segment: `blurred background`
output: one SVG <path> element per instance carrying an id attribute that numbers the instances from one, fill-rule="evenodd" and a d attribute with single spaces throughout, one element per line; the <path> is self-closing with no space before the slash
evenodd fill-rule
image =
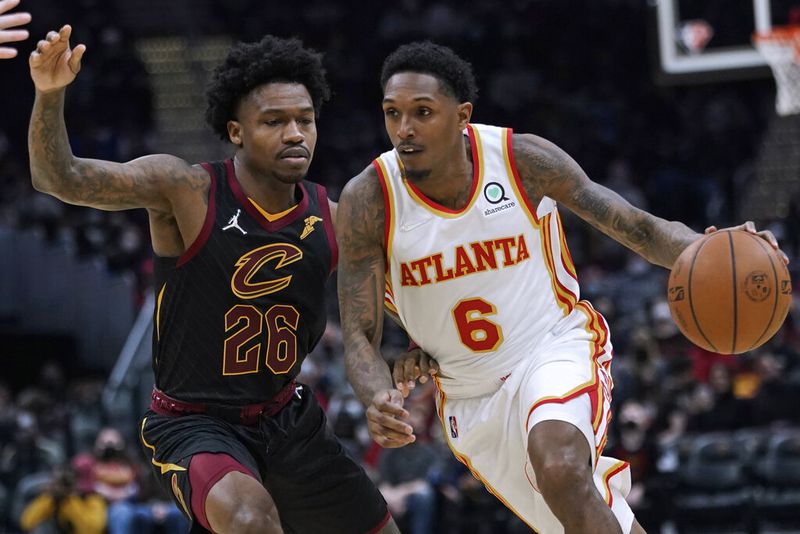
<path id="1" fill-rule="evenodd" d="M 800 263 L 800 111 L 775 115 L 776 84 L 770 69 L 749 43 L 764 2 L 743 0 L 486 0 L 470 3 L 443 0 L 380 2 L 312 0 L 296 4 L 261 0 L 27 0 L 21 8 L 33 12 L 32 36 L 17 59 L 0 62 L 0 385 L 0 532 L 95 532 L 183 532 L 187 524 L 155 486 L 137 441 L 137 421 L 149 402 L 152 258 L 145 210 L 110 213 L 69 206 L 31 189 L 25 137 L 34 93 L 25 56 L 49 30 L 73 24 L 73 42 L 88 45 L 80 75 L 67 92 L 66 120 L 75 155 L 124 162 L 144 154 L 166 152 L 197 162 L 225 157 L 233 151 L 215 139 L 203 122 L 205 80 L 233 42 L 257 40 L 266 33 L 298 36 L 322 53 L 334 94 L 318 119 L 319 140 L 309 179 L 325 184 L 334 200 L 347 180 L 390 146 L 383 128 L 378 78 L 382 59 L 399 44 L 424 37 L 452 47 L 474 65 L 480 89 L 473 120 L 542 135 L 568 151 L 594 180 L 609 186 L 637 206 L 700 231 L 711 224 L 723 227 L 752 219 L 778 236 L 797 286 Z M 562 211 L 583 294 L 609 320 L 614 346 L 614 416 L 605 453 L 631 462 L 634 484 L 629 501 L 647 532 L 800 532 L 800 308 L 796 300 L 781 331 L 762 348 L 736 357 L 714 355 L 691 345 L 674 327 L 665 298 L 667 271 L 649 264 Z M 419 440 L 404 449 L 382 450 L 369 441 L 362 408 L 345 381 L 334 278 L 329 285 L 329 322 L 324 338 L 303 365 L 301 380 L 313 387 L 335 431 L 378 482 L 405 533 L 518 533 L 526 528 L 453 458 L 443 441 L 430 386 L 418 387 L 408 402 Z M 797 2 L 772 0 L 772 24 L 800 23 Z M 383 351 L 390 360 L 405 349 L 405 334 L 387 323 Z M 800 101 L 800 75 L 788 90 Z M 797 76 L 797 64 L 790 59 L 781 68 Z"/>

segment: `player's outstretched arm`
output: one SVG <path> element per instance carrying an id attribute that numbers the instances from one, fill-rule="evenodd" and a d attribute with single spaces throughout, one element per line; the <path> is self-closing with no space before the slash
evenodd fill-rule
<path id="1" fill-rule="evenodd" d="M 385 215 L 382 195 L 375 171 L 370 167 L 347 184 L 341 195 L 337 211 L 337 240 L 339 249 L 338 288 L 341 320 L 345 349 L 345 361 L 348 378 L 357 396 L 367 408 L 368 429 L 373 439 L 383 447 L 399 447 L 414 441 L 412 428 L 398 418 L 408 418 L 408 412 L 403 409 L 403 395 L 394 388 L 388 366 L 380 355 L 383 319 L 384 275 L 383 228 Z"/>
<path id="2" fill-rule="evenodd" d="M 15 42 L 22 41 L 28 38 L 29 34 L 27 30 L 18 27 L 24 25 L 31 21 L 31 15 L 26 12 L 19 12 L 8 14 L 4 14 L 18 5 L 20 0 L 0 0 L 0 44 L 11 42 Z M 11 47 L 0 47 L 0 59 L 9 59 L 17 56 L 17 50 Z"/>
<path id="3" fill-rule="evenodd" d="M 513 149 L 515 161 L 526 193 L 535 207 L 543 196 L 547 196 L 568 208 L 596 228 L 637 253 L 650 262 L 670 269 L 680 253 L 691 243 L 702 236 L 679 222 L 667 221 L 635 207 L 613 191 L 592 181 L 571 157 L 554 144 L 540 137 L 529 134 L 514 134 L 513 139 Z"/>
<path id="4" fill-rule="evenodd" d="M 64 117 L 64 103 L 65 89 L 77 76 L 86 47 L 80 44 L 71 49 L 69 42 L 72 29 L 68 24 L 56 32 L 50 31 L 44 40 L 39 41 L 29 60 L 31 74 L 36 90 L 36 94 L 29 127 L 28 139 L 32 184 L 37 190 L 53 195 L 69 203 L 110 210 L 143 207 L 166 213 L 172 213 L 172 199 L 180 191 L 187 188 L 199 191 L 206 187 L 208 181 L 204 171 L 193 168 L 181 159 L 166 155 L 147 156 L 125 164 L 75 157 L 70 148 Z"/>

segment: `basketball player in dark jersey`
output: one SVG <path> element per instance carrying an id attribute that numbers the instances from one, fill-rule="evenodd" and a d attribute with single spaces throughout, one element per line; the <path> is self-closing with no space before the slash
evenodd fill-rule
<path id="1" fill-rule="evenodd" d="M 285 40 L 269 36 L 257 43 L 234 45 L 209 86 L 206 119 L 216 133 L 236 146 L 234 158 L 195 166 L 170 155 L 150 155 L 124 164 L 78 158 L 70 150 L 63 115 L 64 89 L 76 78 L 86 46 L 69 46 L 69 25 L 41 40 L 29 59 L 36 95 L 28 136 L 33 187 L 69 203 L 108 210 L 147 208 L 156 263 L 157 302 L 154 312 L 153 364 L 156 380 L 150 409 L 141 423 L 141 441 L 159 479 L 193 523 L 193 531 L 227 533 L 335 533 L 398 532 L 380 493 L 327 428 L 324 414 L 307 387 L 294 382 L 303 359 L 318 341 L 325 327 L 324 283 L 338 260 L 333 226 L 335 205 L 328 200 L 324 187 L 304 181 L 316 143 L 315 117 L 329 92 L 319 56 L 295 39 Z"/>

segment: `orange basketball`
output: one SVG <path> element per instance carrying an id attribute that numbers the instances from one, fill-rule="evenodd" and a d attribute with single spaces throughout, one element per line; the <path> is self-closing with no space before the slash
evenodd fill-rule
<path id="1" fill-rule="evenodd" d="M 695 344 L 709 351 L 726 354 L 735 354 L 752 350 L 769 340 L 783 323 L 791 303 L 791 282 L 789 272 L 778 253 L 763 239 L 748 232 L 725 230 L 707 235 L 693 243 L 682 252 L 673 267 L 668 283 L 668 300 L 672 316 L 682 333 Z"/>

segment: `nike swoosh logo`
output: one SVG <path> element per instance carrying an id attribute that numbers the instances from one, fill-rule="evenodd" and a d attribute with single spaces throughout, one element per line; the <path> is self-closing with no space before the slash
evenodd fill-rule
<path id="1" fill-rule="evenodd" d="M 400 228 L 401 232 L 408 232 L 417 228 L 431 221 L 431 218 L 427 218 L 419 221 L 408 223 L 402 224 Z"/>

